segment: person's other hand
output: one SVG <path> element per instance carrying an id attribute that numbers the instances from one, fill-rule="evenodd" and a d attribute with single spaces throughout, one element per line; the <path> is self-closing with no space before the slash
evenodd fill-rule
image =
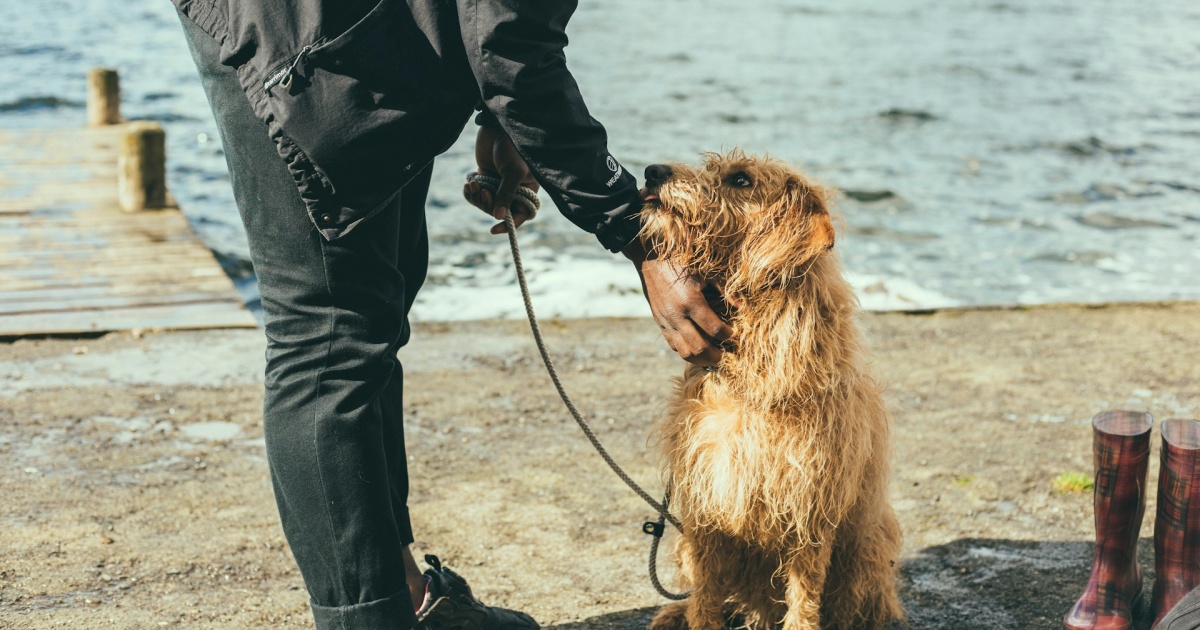
<path id="1" fill-rule="evenodd" d="M 500 129 L 482 125 L 477 134 L 475 153 L 478 173 L 501 178 L 500 184 L 495 194 L 476 182 L 468 182 L 464 187 L 464 196 L 471 204 L 492 216 L 500 222 L 491 228 L 491 234 L 504 234 L 507 228 L 503 220 L 506 213 L 512 211 L 514 224 L 518 227 L 530 218 L 530 212 L 524 204 L 514 201 L 515 194 L 519 186 L 524 185 L 536 192 L 540 188 L 527 165 L 505 133 Z"/>
<path id="2" fill-rule="evenodd" d="M 733 330 L 713 309 L 705 295 L 706 284 L 695 275 L 673 263 L 647 254 L 639 240 L 635 240 L 622 252 L 633 262 L 639 273 L 645 295 L 650 305 L 653 316 L 669 346 L 685 360 L 696 365 L 708 366 L 718 364 L 726 343 L 733 336 Z"/>

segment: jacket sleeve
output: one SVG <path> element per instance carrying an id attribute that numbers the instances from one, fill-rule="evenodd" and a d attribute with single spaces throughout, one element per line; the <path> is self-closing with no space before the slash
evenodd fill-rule
<path id="1" fill-rule="evenodd" d="M 635 238 L 638 230 L 636 215 L 642 205 L 635 178 L 608 152 L 605 128 L 589 114 L 577 85 L 567 67 L 564 52 L 567 41 L 565 27 L 577 4 L 576 0 L 459 0 L 459 15 L 468 58 L 480 89 L 483 109 L 479 119 L 482 124 L 496 123 L 508 134 L 536 178 L 563 214 L 572 222 L 595 235 L 608 250 L 619 251 Z"/>

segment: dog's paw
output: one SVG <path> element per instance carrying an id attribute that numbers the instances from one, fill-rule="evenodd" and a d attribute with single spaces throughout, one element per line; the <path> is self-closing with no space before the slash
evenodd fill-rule
<path id="1" fill-rule="evenodd" d="M 686 602 L 675 602 L 664 606 L 655 614 L 649 626 L 649 630 L 687 630 L 689 626 L 686 619 Z"/>

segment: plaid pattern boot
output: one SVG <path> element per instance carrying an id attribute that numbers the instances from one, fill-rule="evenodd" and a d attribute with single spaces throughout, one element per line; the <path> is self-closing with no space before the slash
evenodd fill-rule
<path id="1" fill-rule="evenodd" d="M 1156 576 L 1152 600 L 1155 617 L 1155 628 L 1167 629 L 1167 624 L 1159 624 L 1170 610 L 1200 583 L 1200 420 L 1169 420 L 1161 424 L 1162 439 L 1157 512 L 1155 526 L 1155 562 Z"/>
<path id="2" fill-rule="evenodd" d="M 1145 508 L 1145 484 L 1150 452 L 1150 430 L 1154 419 L 1146 412 L 1106 411 L 1093 418 L 1095 476 L 1094 493 L 1094 513 L 1096 533 L 1095 555 L 1090 578 L 1084 593 L 1064 619 L 1064 630 L 1128 630 L 1133 627 L 1134 610 L 1142 596 L 1142 579 L 1136 556 L 1136 547 Z"/>

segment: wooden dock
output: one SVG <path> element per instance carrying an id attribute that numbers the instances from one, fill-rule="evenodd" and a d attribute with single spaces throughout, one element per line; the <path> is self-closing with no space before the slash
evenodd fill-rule
<path id="1" fill-rule="evenodd" d="M 181 329 L 253 327 L 257 324 L 226 274 L 177 208 L 122 211 L 123 200 L 118 199 L 118 146 L 131 128 L 126 123 L 75 129 L 0 131 L 0 278 L 0 337 L 74 334 L 137 329 Z"/>

